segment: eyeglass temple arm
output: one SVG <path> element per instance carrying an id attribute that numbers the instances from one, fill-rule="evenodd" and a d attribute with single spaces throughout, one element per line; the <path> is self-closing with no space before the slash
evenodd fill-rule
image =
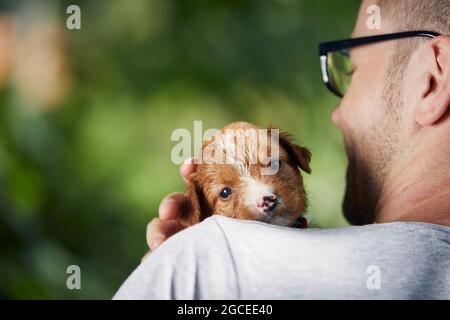
<path id="1" fill-rule="evenodd" d="M 354 38 L 344 40 L 328 42 L 321 43 L 319 47 L 319 54 L 324 55 L 331 51 L 343 49 L 350 48 L 361 45 L 377 42 L 384 41 L 399 39 L 413 37 L 426 37 L 433 38 L 439 36 L 440 34 L 436 32 L 430 31 L 407 31 L 403 32 L 387 34 L 371 36 Z"/>

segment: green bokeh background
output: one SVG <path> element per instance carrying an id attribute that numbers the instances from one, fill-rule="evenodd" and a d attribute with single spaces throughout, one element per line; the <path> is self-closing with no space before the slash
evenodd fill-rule
<path id="1" fill-rule="evenodd" d="M 145 226 L 156 214 L 159 202 L 167 193 L 184 190 L 177 166 L 170 161 L 171 148 L 176 144 L 170 140 L 171 132 L 179 127 L 193 131 L 193 120 L 202 120 L 204 128 L 220 128 L 231 121 L 244 120 L 263 126 L 273 123 L 294 135 L 298 141 L 312 149 L 312 175 L 304 177 L 310 200 L 309 219 L 322 228 L 347 225 L 341 214 L 341 203 L 344 189 L 346 160 L 341 135 L 330 121 L 331 110 L 340 102 L 322 84 L 318 55 L 318 42 L 348 37 L 356 17 L 359 1 L 261 0 L 189 0 L 93 0 L 76 2 L 82 9 L 82 29 L 70 31 L 65 28 L 66 8 L 72 1 L 48 1 L 47 5 L 55 11 L 64 35 L 64 42 L 71 81 L 67 93 L 57 106 L 47 111 L 37 111 L 17 93 L 13 85 L 8 84 L 0 88 L 0 298 L 46 298 L 55 299 L 110 298 L 146 251 Z M 80 265 L 82 273 L 82 290 L 66 289 L 66 267 L 72 264 Z M 15 4 L 1 1 L 2 15 L 17 11 Z"/>

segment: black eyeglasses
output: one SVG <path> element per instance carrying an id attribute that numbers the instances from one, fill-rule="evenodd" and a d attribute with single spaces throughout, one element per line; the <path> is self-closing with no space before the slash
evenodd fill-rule
<path id="1" fill-rule="evenodd" d="M 403 32 L 370 36 L 365 37 L 353 38 L 337 41 L 320 43 L 319 49 L 322 77 L 324 82 L 330 91 L 340 97 L 343 97 L 349 86 L 352 78 L 353 68 L 349 54 L 349 49 L 354 47 L 383 41 L 414 37 L 424 37 L 433 38 L 439 36 L 439 33 L 430 31 L 406 31 L 408 32 Z"/>

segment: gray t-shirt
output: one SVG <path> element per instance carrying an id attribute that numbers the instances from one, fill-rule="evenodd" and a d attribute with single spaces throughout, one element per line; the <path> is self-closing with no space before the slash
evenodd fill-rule
<path id="1" fill-rule="evenodd" d="M 171 237 L 132 273 L 115 295 L 113 299 L 450 299 L 450 227 L 414 222 L 397 222 L 323 230 L 317 229 L 297 229 L 275 226 L 253 221 L 241 221 L 220 216 L 214 216 Z"/>

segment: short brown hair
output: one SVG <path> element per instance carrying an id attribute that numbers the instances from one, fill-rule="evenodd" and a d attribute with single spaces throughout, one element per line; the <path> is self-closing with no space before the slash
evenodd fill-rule
<path id="1" fill-rule="evenodd" d="M 424 30 L 437 32 L 444 35 L 450 35 L 450 0 L 378 0 L 377 2 L 381 10 L 381 16 L 391 22 L 395 32 L 419 30 Z M 394 43 L 394 59 L 399 62 L 399 66 L 405 65 L 414 49 L 420 41 L 426 41 L 426 39 L 416 38 L 399 40 Z"/>
<path id="2" fill-rule="evenodd" d="M 382 19 L 389 21 L 393 27 L 393 32 L 424 30 L 437 32 L 444 35 L 450 35 L 450 0 L 378 0 L 377 3 L 380 7 Z M 392 42 L 391 56 L 387 72 L 385 76 L 385 86 L 383 90 L 384 98 L 390 111 L 388 114 L 392 115 L 398 124 L 399 118 L 399 113 L 402 103 L 400 99 L 400 87 L 397 85 L 403 81 L 404 72 L 414 50 L 418 45 L 424 41 L 429 41 L 429 38 L 406 38 L 408 39 L 397 40 Z"/>
<path id="3" fill-rule="evenodd" d="M 378 0 L 378 4 L 381 9 L 382 16 L 386 17 L 391 21 L 398 32 L 402 31 L 419 30 L 426 30 L 438 32 L 442 34 L 450 35 L 450 0 Z"/>

